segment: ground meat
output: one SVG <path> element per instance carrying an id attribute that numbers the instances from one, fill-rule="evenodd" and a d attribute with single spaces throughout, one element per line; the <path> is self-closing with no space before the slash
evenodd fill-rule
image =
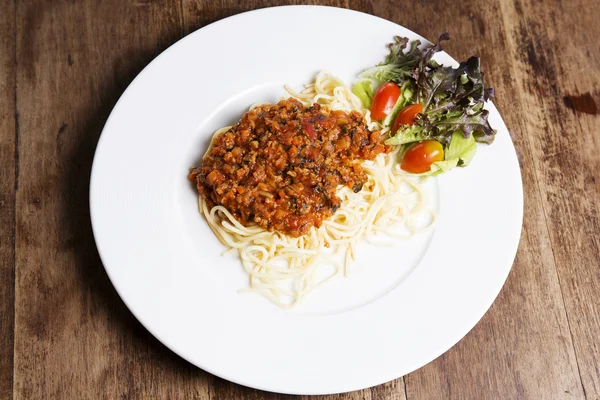
<path id="1" fill-rule="evenodd" d="M 312 226 L 320 227 L 324 219 L 332 215 L 340 207 L 340 199 L 335 195 L 338 185 L 346 185 L 356 192 L 360 191 L 367 178 L 360 165 L 362 161 L 373 159 L 380 153 L 389 151 L 389 147 L 382 143 L 380 132 L 370 132 L 361 114 L 357 112 L 332 111 L 317 104 L 307 108 L 295 99 L 281 100 L 278 104 L 259 106 L 244 114 L 240 122 L 215 138 L 211 150 L 204 158 L 200 167 L 192 168 L 189 176 L 209 206 L 223 205 L 243 224 L 255 223 L 270 231 L 275 230 L 294 237 L 306 234 Z"/>

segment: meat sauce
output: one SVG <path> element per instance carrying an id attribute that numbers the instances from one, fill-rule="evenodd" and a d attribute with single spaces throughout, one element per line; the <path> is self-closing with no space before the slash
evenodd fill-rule
<path id="1" fill-rule="evenodd" d="M 312 226 L 318 227 L 339 208 L 341 200 L 335 194 L 339 185 L 346 185 L 358 193 L 368 178 L 361 166 L 362 161 L 374 159 L 377 155 L 390 150 L 382 141 L 380 132 L 369 132 L 362 114 L 355 112 L 332 111 L 317 104 L 307 107 L 295 99 L 287 99 L 275 104 L 259 106 L 244 114 L 238 124 L 214 138 L 212 147 L 202 160 L 201 166 L 192 168 L 189 177 L 195 184 L 209 207 L 222 204 L 244 226 L 254 223 L 270 231 L 276 230 L 284 234 L 296 237 L 307 234 Z"/>

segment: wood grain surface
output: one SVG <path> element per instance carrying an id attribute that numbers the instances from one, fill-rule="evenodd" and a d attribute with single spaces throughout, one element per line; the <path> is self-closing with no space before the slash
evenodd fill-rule
<path id="1" fill-rule="evenodd" d="M 89 220 L 88 192 L 91 163 L 98 137 L 112 107 L 136 74 L 164 49 L 186 34 L 224 17 L 257 8 L 301 2 L 272 1 L 118 0 L 68 0 L 34 1 L 0 0 L 0 399 L 79 399 L 116 398 L 281 399 L 296 398 L 244 388 L 213 376 L 180 359 L 145 331 L 121 302 L 105 274 L 95 248 Z M 517 258 L 504 288 L 488 313 L 460 343 L 430 364 L 396 381 L 361 391 L 319 398 L 328 399 L 600 399 L 600 115 L 600 8 L 595 0 L 493 0 L 486 2 L 341 0 L 313 2 L 358 10 L 391 20 L 432 39 L 446 29 L 454 37 L 445 50 L 457 59 L 480 54 L 488 85 L 496 87 L 496 104 L 504 118 L 519 154 L 525 196 L 524 225 Z"/>
<path id="2" fill-rule="evenodd" d="M 13 3 L 2 4 L 0 16 L 0 399 L 10 398 L 13 392 L 12 381 L 13 367 L 14 331 L 15 259 L 15 202 L 17 166 L 18 164 L 16 127 L 18 118 L 15 106 L 16 83 L 15 68 L 15 9 Z"/>

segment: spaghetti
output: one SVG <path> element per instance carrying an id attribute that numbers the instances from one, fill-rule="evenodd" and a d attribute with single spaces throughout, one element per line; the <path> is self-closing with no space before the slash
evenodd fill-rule
<path id="1" fill-rule="evenodd" d="M 318 227 L 312 226 L 306 235 L 294 237 L 275 231 L 271 232 L 257 225 L 242 225 L 222 204 L 210 208 L 203 198 L 199 195 L 199 207 L 211 229 L 220 241 L 232 251 L 237 251 L 243 266 L 249 277 L 249 287 L 241 291 L 261 294 L 282 308 L 294 307 L 313 290 L 339 274 L 349 274 L 349 265 L 355 258 L 357 244 L 364 239 L 377 244 L 391 244 L 396 239 L 408 239 L 416 233 L 432 226 L 436 216 L 428 207 L 428 199 L 418 180 L 403 173 L 396 161 L 399 149 L 395 148 L 391 152 L 378 154 L 374 160 L 363 161 L 362 166 L 367 176 L 367 181 L 358 193 L 347 186 L 340 186 L 336 194 L 341 200 L 341 205 L 334 215 L 326 220 Z M 325 72 L 320 72 L 313 83 L 309 84 L 299 93 L 285 87 L 291 97 L 300 101 L 307 107 L 317 103 L 332 110 L 357 111 L 363 115 L 369 129 L 386 135 L 389 130 L 370 118 L 370 111 L 363 108 L 361 101 L 339 80 Z M 227 131 L 230 126 L 216 131 L 215 136 Z"/>

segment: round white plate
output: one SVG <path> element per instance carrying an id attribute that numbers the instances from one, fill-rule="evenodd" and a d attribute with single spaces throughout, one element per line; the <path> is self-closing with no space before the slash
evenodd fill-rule
<path id="1" fill-rule="evenodd" d="M 183 358 L 215 375 L 248 386 L 281 393 L 320 394 L 350 391 L 380 384 L 411 372 L 436 358 L 462 338 L 486 312 L 502 287 L 514 259 L 520 235 L 522 216 L 522 191 L 520 173 L 515 151 L 504 123 L 494 106 L 490 104 L 490 123 L 499 131 L 494 145 L 480 147 L 471 165 L 430 181 L 429 190 L 440 217 L 434 232 L 387 249 L 361 245 L 349 278 L 342 277 L 316 291 L 298 309 L 283 311 L 256 294 L 239 294 L 237 290 L 247 286 L 248 280 L 235 256 L 220 256 L 224 249 L 197 210 L 197 193 L 187 178 L 188 169 L 199 161 L 215 128 L 234 123 L 253 102 L 279 100 L 285 83 L 299 87 L 323 68 L 351 83 L 360 71 L 381 61 L 394 34 L 424 40 L 409 30 L 385 20 L 349 10 L 321 7 L 298 6 L 265 9 L 233 16 L 199 30 L 169 48 L 140 73 L 120 99 L 107 122 L 97 148 L 91 177 L 90 202 L 93 229 L 99 252 L 110 279 L 130 310 L 152 334 Z M 456 62 L 443 52 L 437 59 L 447 65 Z"/>

